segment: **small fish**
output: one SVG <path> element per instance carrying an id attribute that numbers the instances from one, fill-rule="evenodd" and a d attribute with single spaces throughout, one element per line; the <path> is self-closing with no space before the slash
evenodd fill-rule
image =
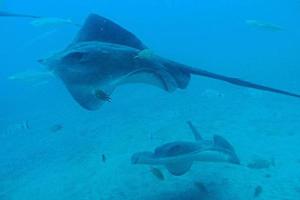
<path id="1" fill-rule="evenodd" d="M 0 11 L 0 17 L 17 17 L 32 18 L 42 18 L 39 16 L 30 15 L 24 14 L 19 14 L 13 13 L 2 11 Z"/>
<path id="2" fill-rule="evenodd" d="M 195 180 L 194 185 L 201 193 L 202 194 L 208 194 L 209 193 L 206 187 L 203 183 L 199 181 L 196 181 Z"/>
<path id="3" fill-rule="evenodd" d="M 259 158 L 257 159 L 256 159 L 250 162 L 247 166 L 248 168 L 255 169 L 267 169 L 271 167 L 275 167 L 275 160 L 273 158 L 270 160 L 268 160 Z"/>
<path id="4" fill-rule="evenodd" d="M 8 77 L 8 80 L 13 81 L 18 81 L 31 84 L 38 84 L 42 83 L 47 82 L 51 79 L 54 79 L 55 77 L 53 73 L 49 71 L 32 70 L 28 70 L 26 71 L 17 73 L 12 75 Z"/>
<path id="5" fill-rule="evenodd" d="M 71 19 L 67 19 L 51 17 L 42 17 L 44 18 L 39 18 L 34 20 L 30 22 L 30 24 L 36 27 L 56 27 L 64 25 L 72 25 L 81 26 L 79 25 L 74 23 Z"/>
<path id="6" fill-rule="evenodd" d="M 106 160 L 106 155 L 104 154 L 102 154 L 101 159 L 103 163 L 105 163 L 107 159 Z"/>
<path id="7" fill-rule="evenodd" d="M 63 125 L 61 124 L 56 124 L 50 127 L 50 129 L 51 132 L 57 132 L 62 130 L 63 129 Z"/>
<path id="8" fill-rule="evenodd" d="M 6 135 L 10 135 L 14 134 L 18 132 L 25 132 L 31 129 L 31 125 L 30 127 L 29 122 L 28 120 L 26 120 L 22 121 L 23 122 L 8 125 L 8 127 L 7 128 L 3 130 L 3 134 Z"/>
<path id="9" fill-rule="evenodd" d="M 29 130 L 30 129 L 29 122 L 30 121 L 26 120 L 22 122 L 24 123 L 22 125 L 24 130 Z"/>
<path id="10" fill-rule="evenodd" d="M 262 187 L 258 185 L 259 186 L 255 186 L 257 187 L 255 188 L 253 196 L 256 198 L 260 196 L 263 191 L 263 188 Z"/>
<path id="11" fill-rule="evenodd" d="M 253 27 L 261 29 L 275 32 L 278 31 L 283 31 L 284 29 L 280 26 L 273 24 L 259 21 L 255 20 L 246 20 L 246 24 L 247 24 Z"/>
<path id="12" fill-rule="evenodd" d="M 99 90 L 99 89 L 95 91 L 95 96 L 100 100 L 104 101 L 111 102 L 111 99 L 108 94 L 107 94 L 101 90 Z"/>
<path id="13" fill-rule="evenodd" d="M 71 19 L 66 19 L 54 17 L 44 17 L 32 15 L 22 14 L 8 12 L 4 11 L 0 11 L 0 17 L 19 17 L 28 18 L 32 18 L 34 19 L 30 24 L 37 27 L 42 27 L 47 26 L 47 27 L 51 26 L 52 27 L 56 27 L 60 25 L 68 25 L 66 24 L 74 25 L 80 27 L 81 27 L 81 25 L 73 22 Z M 1 0 L 0 1 L 0 7 L 1 5 Z"/>
<path id="14" fill-rule="evenodd" d="M 151 167 L 150 170 L 151 173 L 158 179 L 162 181 L 166 179 L 165 178 L 163 174 L 160 169 L 153 167 Z"/>

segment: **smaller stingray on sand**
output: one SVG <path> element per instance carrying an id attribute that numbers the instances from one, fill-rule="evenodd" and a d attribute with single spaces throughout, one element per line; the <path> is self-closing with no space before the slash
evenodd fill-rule
<path id="1" fill-rule="evenodd" d="M 131 160 L 133 164 L 160 165 L 165 166 L 169 172 L 173 175 L 178 176 L 182 175 L 188 172 L 192 166 L 194 161 L 207 162 L 222 162 L 236 164 L 240 164 L 239 158 L 238 158 L 232 145 L 226 140 L 223 137 L 216 135 L 213 136 L 213 140 L 204 140 L 198 131 L 190 121 L 188 123 L 194 135 L 196 141 L 192 142 L 184 141 L 177 141 L 165 144 L 158 147 L 152 152 L 140 152 L 133 154 Z"/>

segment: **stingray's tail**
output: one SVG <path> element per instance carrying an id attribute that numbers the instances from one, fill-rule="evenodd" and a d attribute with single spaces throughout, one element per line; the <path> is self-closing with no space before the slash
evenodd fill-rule
<path id="1" fill-rule="evenodd" d="M 291 92 L 278 89 L 262 85 L 250 82 L 236 78 L 226 76 L 219 74 L 212 73 L 207 71 L 196 68 L 190 67 L 184 67 L 184 69 L 185 71 L 190 73 L 193 74 L 210 78 L 227 82 L 231 84 L 237 85 L 240 86 L 250 88 L 277 93 L 289 96 L 300 98 L 300 94 L 296 94 Z"/>

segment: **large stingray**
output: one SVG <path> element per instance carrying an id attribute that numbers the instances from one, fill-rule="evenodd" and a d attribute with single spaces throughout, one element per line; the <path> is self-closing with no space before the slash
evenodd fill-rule
<path id="1" fill-rule="evenodd" d="M 116 87 L 123 84 L 132 83 L 144 83 L 154 85 L 159 87 L 166 91 L 171 92 L 178 88 L 182 89 L 186 88 L 190 80 L 191 75 L 198 75 L 227 82 L 235 85 L 278 93 L 299 98 L 300 95 L 285 91 L 249 82 L 243 80 L 209 72 L 198 68 L 189 67 L 153 54 L 137 37 L 123 28 L 111 21 L 95 14 L 90 14 L 74 41 L 64 50 L 46 59 L 39 60 L 39 62 L 45 65 L 59 77 L 60 77 L 76 101 L 83 107 L 89 110 L 96 110 L 105 102 L 110 100 L 110 96 Z"/>
<path id="2" fill-rule="evenodd" d="M 215 134 L 212 141 L 203 139 L 198 131 L 194 127 L 189 121 L 189 125 L 192 130 L 195 140 L 194 142 L 178 141 L 170 143 L 165 144 L 156 148 L 153 152 L 140 152 L 133 154 L 131 160 L 133 164 L 160 165 L 165 166 L 170 173 L 176 176 L 182 175 L 189 171 L 194 161 L 209 162 L 226 162 L 235 164 L 239 164 L 240 162 L 236 154 L 234 149 L 231 144 L 222 137 Z"/>

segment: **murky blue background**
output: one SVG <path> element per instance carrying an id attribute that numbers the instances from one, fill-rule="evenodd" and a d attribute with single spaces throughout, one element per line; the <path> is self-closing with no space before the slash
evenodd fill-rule
<path id="1" fill-rule="evenodd" d="M 261 199 L 298 199 L 300 194 L 299 145 L 300 113 L 300 103 L 298 99 L 240 88 L 200 77 L 193 77 L 190 86 L 185 90 L 169 94 L 151 86 L 137 85 L 119 87 L 112 96 L 112 103 L 106 103 L 100 111 L 93 112 L 85 111 L 73 100 L 59 80 L 54 79 L 45 84 L 37 85 L 7 79 L 13 74 L 29 70 L 43 70 L 36 61 L 64 48 L 70 43 L 79 29 L 71 25 L 50 28 L 35 27 L 30 24 L 31 19 L 11 18 L 1 18 L 0 41 L 0 93 L 0 200 L 15 199 L 176 199 L 199 199 L 201 195 L 196 191 L 188 192 L 195 179 L 202 180 L 213 194 L 203 199 L 252 199 L 253 189 L 258 185 L 264 187 Z M 177 0 L 134 0 L 38 1 L 4 0 L 0 5 L 1 10 L 43 16 L 69 19 L 82 24 L 86 16 L 92 12 L 110 18 L 135 34 L 148 46 L 158 54 L 189 65 L 237 77 L 300 93 L 300 26 L 300 1 L 296 0 L 249 0 L 245 1 L 231 0 L 200 1 L 194 0 L 181 1 Z M 184 122 L 188 120 L 192 120 L 207 138 L 214 134 L 220 134 L 232 141 L 244 165 L 258 157 L 268 160 L 275 159 L 277 164 L 269 169 L 257 170 L 250 170 L 244 166 L 240 168 L 216 165 L 196 165 L 188 175 L 179 178 L 168 176 L 164 182 L 157 181 L 146 167 L 130 165 L 130 157 L 132 153 L 142 150 L 149 150 L 160 144 L 174 140 L 191 139 L 188 129 Z M 245 21 L 252 19 L 280 26 L 284 30 L 275 32 L 249 26 Z M 51 127 L 58 124 L 64 127 L 60 132 L 51 132 Z M 105 164 L 101 162 L 101 154 L 108 156 Z M 23 122 L 29 123 L 29 128 L 22 127 Z M 265 178 L 265 174 L 271 174 L 271 178 Z"/>

